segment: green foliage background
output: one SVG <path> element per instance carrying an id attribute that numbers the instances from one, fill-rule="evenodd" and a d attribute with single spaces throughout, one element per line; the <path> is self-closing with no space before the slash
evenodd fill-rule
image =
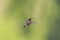
<path id="1" fill-rule="evenodd" d="M 60 40 L 60 0 L 1 0 L 0 3 L 0 40 Z M 24 21 L 29 18 L 33 18 L 31 19 L 36 23 L 31 24 L 28 28 L 24 29 L 23 24 L 24 26 Z"/>

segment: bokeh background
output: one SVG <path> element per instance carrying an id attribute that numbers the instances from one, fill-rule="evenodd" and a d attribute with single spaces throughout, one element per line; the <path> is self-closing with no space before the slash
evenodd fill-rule
<path id="1" fill-rule="evenodd" d="M 60 40 L 60 0 L 0 0 L 0 40 Z M 29 18 L 32 18 L 32 21 L 35 23 L 33 23 L 29 26 L 27 27 L 29 28 L 24 29 L 23 25 L 24 25 L 25 20 Z"/>

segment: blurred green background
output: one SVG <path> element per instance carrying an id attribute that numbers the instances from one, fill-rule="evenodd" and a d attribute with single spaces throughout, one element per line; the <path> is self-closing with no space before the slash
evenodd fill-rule
<path id="1" fill-rule="evenodd" d="M 60 0 L 0 0 L 0 40 L 60 40 Z M 24 29 L 23 24 L 24 26 L 24 21 L 27 19 L 29 18 L 33 18 L 31 19 L 35 22 L 31 24 L 28 28 Z"/>

